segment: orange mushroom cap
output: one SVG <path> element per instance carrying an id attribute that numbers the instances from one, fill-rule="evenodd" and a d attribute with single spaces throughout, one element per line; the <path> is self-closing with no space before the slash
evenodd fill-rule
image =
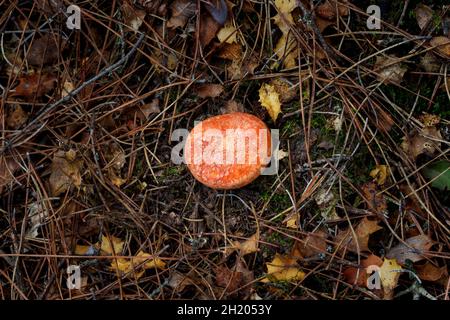
<path id="1" fill-rule="evenodd" d="M 260 175 L 263 168 L 269 163 L 271 155 L 271 138 L 270 131 L 263 121 L 251 114 L 236 112 L 212 117 L 200 122 L 192 129 L 187 138 L 184 153 L 185 160 L 190 171 L 195 178 L 206 186 L 216 189 L 234 189 L 242 187 L 250 183 Z"/>

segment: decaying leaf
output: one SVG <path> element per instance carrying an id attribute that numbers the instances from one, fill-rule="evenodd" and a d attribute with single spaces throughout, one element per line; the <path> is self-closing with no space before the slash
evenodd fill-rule
<path id="1" fill-rule="evenodd" d="M 242 55 L 242 49 L 241 45 L 237 43 L 233 43 L 229 44 L 228 43 L 224 43 L 216 55 L 220 58 L 228 60 L 233 61 L 241 59 Z"/>
<path id="2" fill-rule="evenodd" d="M 293 247 L 292 252 L 292 256 L 298 259 L 305 258 L 309 258 L 315 256 L 317 257 L 319 254 L 323 254 L 327 252 L 327 241 L 326 243 L 327 235 L 325 232 L 320 230 L 313 233 L 308 233 L 308 234 L 303 241 L 296 241 Z"/>
<path id="3" fill-rule="evenodd" d="M 136 9 L 131 5 L 128 2 L 124 1 L 122 5 L 122 9 L 123 17 L 125 25 L 129 26 L 132 30 L 137 31 L 138 31 L 143 22 L 146 15 L 146 13 L 144 10 Z"/>
<path id="4" fill-rule="evenodd" d="M 385 196 L 381 193 L 378 190 L 377 186 L 375 182 L 371 181 L 366 183 L 362 186 L 362 193 L 367 204 L 369 208 L 377 213 L 382 214 L 387 210 L 387 204 Z"/>
<path id="5" fill-rule="evenodd" d="M 321 212 L 321 216 L 327 221 L 332 221 L 340 218 L 338 217 L 336 210 L 336 206 L 337 200 L 332 190 L 328 188 L 321 188 L 314 197 L 314 199 Z"/>
<path id="6" fill-rule="evenodd" d="M 408 69 L 400 64 L 397 57 L 393 56 L 385 55 L 387 56 L 378 56 L 375 63 L 374 70 L 377 74 L 377 80 L 383 83 L 390 82 L 399 83 L 402 81 L 403 77 L 407 70 Z"/>
<path id="7" fill-rule="evenodd" d="M 389 172 L 388 166 L 386 165 L 376 165 L 376 167 L 370 172 L 370 176 L 374 179 L 375 179 L 378 185 L 384 185 L 388 176 Z"/>
<path id="8" fill-rule="evenodd" d="M 416 132 L 408 136 L 403 138 L 403 142 L 401 143 L 401 147 L 405 152 L 409 156 L 413 159 L 416 159 L 419 155 L 424 153 L 429 155 L 433 155 L 435 151 L 439 149 L 441 144 L 442 136 L 439 130 L 434 125 L 429 127 L 424 127 L 420 132 Z"/>
<path id="9" fill-rule="evenodd" d="M 444 160 L 440 160 L 429 165 L 424 168 L 422 172 L 424 176 L 427 180 L 431 181 L 431 186 L 435 188 L 439 189 L 443 191 L 450 191 L 450 161 Z"/>
<path id="10" fill-rule="evenodd" d="M 398 283 L 398 280 L 400 276 L 400 272 L 402 269 L 395 259 L 387 259 L 385 258 L 379 270 L 380 279 L 383 289 L 384 295 L 384 299 L 391 300 L 393 297 L 394 290 Z"/>
<path id="11" fill-rule="evenodd" d="M 197 95 L 201 98 L 214 98 L 219 96 L 223 93 L 224 89 L 223 85 L 217 84 L 202 84 L 197 87 L 196 90 Z"/>
<path id="12" fill-rule="evenodd" d="M 256 233 L 246 240 L 242 242 L 236 241 L 232 242 L 235 249 L 239 250 L 239 251 L 241 255 L 242 256 L 259 251 L 258 250 L 259 239 L 259 235 L 260 234 Z"/>
<path id="13" fill-rule="evenodd" d="M 355 285 L 363 287 L 367 286 L 367 282 L 370 271 L 375 271 L 369 267 L 374 266 L 380 267 L 383 263 L 382 259 L 375 255 L 371 254 L 365 259 L 361 261 L 361 268 L 353 267 L 347 267 L 343 270 L 343 274 L 345 281 L 352 285 Z"/>
<path id="14" fill-rule="evenodd" d="M 431 46 L 436 47 L 437 52 L 446 57 L 446 58 L 450 58 L 450 39 L 447 37 L 443 36 L 439 36 L 431 39 L 430 42 Z"/>
<path id="15" fill-rule="evenodd" d="M 152 255 L 149 254 L 142 251 L 139 251 L 137 255 L 129 259 L 125 258 L 120 258 L 112 261 L 110 266 L 111 270 L 117 270 L 122 274 L 126 274 L 130 278 L 138 279 L 141 278 L 145 271 L 149 269 L 165 269 L 166 263 L 158 258 L 152 258 Z"/>
<path id="16" fill-rule="evenodd" d="M 278 254 L 276 254 L 274 258 L 270 263 L 266 263 L 267 269 L 267 276 L 260 281 L 262 282 L 266 282 L 289 281 L 299 281 L 303 280 L 305 276 L 304 272 L 300 270 L 295 258 L 292 258 Z"/>
<path id="17" fill-rule="evenodd" d="M 13 181 L 14 181 L 14 173 L 18 168 L 19 170 L 20 166 L 18 162 L 12 157 L 8 157 L 0 156 L 0 192 L 2 192 L 4 186 L 8 184 Z"/>
<path id="18" fill-rule="evenodd" d="M 237 30 L 234 26 L 233 24 L 229 23 L 227 24 L 226 24 L 221 28 L 217 34 L 217 38 L 219 39 L 220 43 L 224 42 L 230 44 L 237 43 Z"/>
<path id="19" fill-rule="evenodd" d="M 433 18 L 434 12 L 430 7 L 423 4 L 418 4 L 415 9 L 415 13 L 417 21 L 418 24 L 420 29 L 423 30 L 429 23 Z"/>
<path id="20" fill-rule="evenodd" d="M 107 237 L 103 235 L 102 236 L 102 237 L 100 245 L 100 249 L 102 254 L 111 255 L 121 255 L 122 251 L 123 251 L 124 241 L 119 238 L 113 236 Z"/>
<path id="21" fill-rule="evenodd" d="M 431 282 L 437 281 L 449 275 L 448 274 L 447 268 L 446 266 L 438 267 L 433 264 L 429 261 L 428 261 L 424 264 L 415 266 L 416 273 L 421 280 L 428 281 L 433 281 Z"/>
<path id="22" fill-rule="evenodd" d="M 158 98 L 154 98 L 151 102 L 139 107 L 139 108 L 143 115 L 144 116 L 142 120 L 147 120 L 151 114 L 158 113 L 161 111 L 159 104 L 159 100 Z"/>
<path id="23" fill-rule="evenodd" d="M 53 74 L 47 74 L 35 73 L 30 75 L 26 75 L 19 78 L 19 84 L 15 88 L 11 96 L 19 96 L 23 97 L 28 98 L 40 97 L 48 93 L 53 90 L 56 84 L 57 79 Z"/>
<path id="24" fill-rule="evenodd" d="M 173 29 L 179 27 L 184 27 L 189 19 L 194 16 L 197 10 L 195 1 L 185 0 L 175 0 L 170 7 L 172 15 L 170 19 L 169 19 L 167 23 L 167 27 Z"/>
<path id="25" fill-rule="evenodd" d="M 298 91 L 289 81 L 284 78 L 280 77 L 278 77 L 270 81 L 270 85 L 274 86 L 275 90 L 275 91 L 279 93 L 280 102 L 285 103 L 289 102 L 296 98 L 298 95 Z"/>
<path id="26" fill-rule="evenodd" d="M 51 174 L 49 180 L 50 192 L 52 196 L 57 196 L 66 191 L 72 186 L 79 187 L 81 186 L 81 175 L 80 171 L 82 163 L 82 160 L 77 159 L 75 150 L 72 149 L 66 152 L 62 151 L 56 152 L 53 159 L 51 166 Z"/>
<path id="27" fill-rule="evenodd" d="M 298 222 L 300 218 L 300 214 L 298 212 L 294 212 L 294 213 L 288 216 L 284 221 L 286 227 L 293 229 L 298 229 L 299 227 Z"/>
<path id="28" fill-rule="evenodd" d="M 424 235 L 417 235 L 419 236 L 412 237 L 405 240 L 405 243 L 400 243 L 396 246 L 390 249 L 387 253 L 386 257 L 396 259 L 400 265 L 405 265 L 407 259 L 413 262 L 417 262 L 421 260 L 425 259 L 425 251 L 427 251 L 434 245 L 434 241 L 431 240 L 428 236 Z"/>
<path id="29" fill-rule="evenodd" d="M 438 60 L 435 55 L 430 52 L 427 52 L 422 58 L 421 56 L 420 65 L 426 72 L 432 73 L 436 73 L 440 71 L 441 64 Z"/>
<path id="30" fill-rule="evenodd" d="M 360 252 L 369 251 L 368 244 L 370 235 L 383 228 L 378 225 L 378 221 L 374 220 L 372 221 L 365 217 L 361 221 L 354 229 L 356 236 L 356 240 L 350 228 L 339 232 L 336 238 L 336 242 L 340 248 L 346 248 L 351 251 L 358 252 L 358 247 Z"/>
<path id="31" fill-rule="evenodd" d="M 121 146 L 117 143 L 113 142 L 106 146 L 105 151 L 105 158 L 108 162 L 106 166 L 107 174 L 112 183 L 118 187 L 119 187 L 127 181 L 121 177 L 121 170 L 126 163 L 126 158 L 125 153 Z"/>
<path id="32" fill-rule="evenodd" d="M 200 18 L 200 28 L 199 33 L 200 43 L 202 47 L 206 47 L 215 37 L 221 26 L 211 15 L 207 14 L 203 14 Z"/>
<path id="33" fill-rule="evenodd" d="M 279 97 L 279 93 L 276 91 L 274 86 L 269 84 L 264 83 L 261 87 L 259 91 L 259 100 L 261 104 L 268 112 L 274 122 L 275 122 L 278 116 L 281 111 L 281 105 Z"/>
<path id="34" fill-rule="evenodd" d="M 195 282 L 189 276 L 176 271 L 174 272 L 173 272 L 169 279 L 168 284 L 168 286 L 172 288 L 177 292 L 182 292 L 186 287 L 191 285 L 195 285 Z"/>
<path id="35" fill-rule="evenodd" d="M 246 285 L 254 280 L 253 272 L 248 270 L 240 259 L 238 259 L 235 265 L 231 270 L 225 265 L 218 266 L 215 271 L 216 277 L 216 284 L 221 287 L 224 288 L 227 293 L 232 294 L 231 297 L 237 297 L 240 293 L 244 293 L 245 296 L 249 295 L 251 291 L 251 287 Z"/>
<path id="36" fill-rule="evenodd" d="M 14 104 L 12 105 L 7 107 L 7 111 L 6 124 L 8 128 L 14 129 L 18 129 L 24 125 L 26 123 L 28 119 L 28 115 L 19 104 Z"/>
<path id="37" fill-rule="evenodd" d="M 52 64 L 56 62 L 65 45 L 65 41 L 57 35 L 48 33 L 40 37 L 35 39 L 30 46 L 26 56 L 28 63 L 34 66 L 40 67 L 41 65 L 45 65 Z"/>
<path id="38" fill-rule="evenodd" d="M 275 24 L 281 29 L 282 35 L 278 41 L 275 47 L 275 52 L 279 59 L 283 61 L 284 66 L 287 68 L 292 68 L 297 65 L 298 55 L 298 48 L 297 43 L 294 36 L 290 31 L 290 26 L 294 24 L 293 18 L 291 12 L 295 9 L 297 5 L 295 0 L 275 0 L 275 7 L 277 8 L 278 14 L 273 17 Z"/>

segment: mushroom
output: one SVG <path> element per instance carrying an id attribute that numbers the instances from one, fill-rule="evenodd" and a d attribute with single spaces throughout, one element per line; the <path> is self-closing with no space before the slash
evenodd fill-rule
<path id="1" fill-rule="evenodd" d="M 254 181 L 261 173 L 262 169 L 270 162 L 271 152 L 271 138 L 270 131 L 263 121 L 249 113 L 235 112 L 209 118 L 196 124 L 187 137 L 184 152 L 185 160 L 190 171 L 195 178 L 203 184 L 214 189 L 233 189 L 240 188 Z"/>

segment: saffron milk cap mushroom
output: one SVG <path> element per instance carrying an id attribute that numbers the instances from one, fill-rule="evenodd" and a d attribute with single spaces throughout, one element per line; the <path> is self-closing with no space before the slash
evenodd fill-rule
<path id="1" fill-rule="evenodd" d="M 255 180 L 270 161 L 271 155 L 271 136 L 270 131 L 264 122 L 255 116 L 247 113 L 236 112 L 208 118 L 196 124 L 187 137 L 184 152 L 185 161 L 192 175 L 203 184 L 214 189 L 234 189 L 243 187 Z"/>

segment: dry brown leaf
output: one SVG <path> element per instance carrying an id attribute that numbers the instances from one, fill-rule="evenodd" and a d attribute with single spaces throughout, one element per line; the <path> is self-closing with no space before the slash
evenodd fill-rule
<path id="1" fill-rule="evenodd" d="M 436 47 L 437 52 L 444 56 L 448 58 L 450 58 L 450 39 L 447 37 L 443 36 L 439 36 L 431 39 L 430 42 L 431 46 Z"/>
<path id="2" fill-rule="evenodd" d="M 416 132 L 409 136 L 403 138 L 403 142 L 401 143 L 401 147 L 405 152 L 410 157 L 415 160 L 420 154 L 424 153 L 429 155 L 433 155 L 436 150 L 440 148 L 441 142 L 435 140 L 442 140 L 442 136 L 439 130 L 434 126 L 430 127 L 424 127 L 420 133 Z"/>
<path id="3" fill-rule="evenodd" d="M 236 60 L 240 59 L 242 56 L 242 50 L 241 45 L 237 43 L 233 43 L 229 44 L 228 43 L 224 43 L 222 47 L 220 49 L 217 54 L 217 57 L 224 59 L 233 61 Z"/>
<path id="4" fill-rule="evenodd" d="M 142 120 L 147 120 L 151 114 L 158 113 L 160 113 L 161 110 L 159 104 L 159 100 L 158 98 L 154 98 L 151 102 L 139 107 L 139 108 L 145 118 Z"/>
<path id="5" fill-rule="evenodd" d="M 289 281 L 299 281 L 303 280 L 305 276 L 304 272 L 300 270 L 295 258 L 283 256 L 277 253 L 272 261 L 266 264 L 267 268 L 267 276 L 260 281 L 262 282 L 266 282 Z"/>
<path id="6" fill-rule="evenodd" d="M 378 192 L 378 190 L 377 186 L 375 182 L 371 181 L 366 183 L 362 186 L 362 193 L 367 204 L 369 209 L 373 210 L 374 211 L 379 214 L 383 214 L 387 209 L 387 204 L 385 196 L 382 193 Z"/>
<path id="7" fill-rule="evenodd" d="M 429 23 L 433 18 L 434 11 L 428 6 L 427 6 L 423 4 L 418 4 L 415 9 L 415 11 L 416 19 L 420 29 L 423 30 Z"/>
<path id="8" fill-rule="evenodd" d="M 144 21 L 146 14 L 147 13 L 143 10 L 137 9 L 132 6 L 128 2 L 124 1 L 122 5 L 122 12 L 125 25 L 129 26 L 133 31 L 137 32 Z"/>
<path id="9" fill-rule="evenodd" d="M 421 56 L 420 65 L 427 72 L 431 73 L 435 73 L 439 72 L 441 65 L 441 64 L 438 60 L 435 55 L 430 52 L 427 52 L 422 58 Z"/>
<path id="10" fill-rule="evenodd" d="M 263 84 L 259 90 L 259 100 L 261 104 L 268 112 L 274 122 L 275 122 L 278 116 L 281 111 L 281 105 L 279 97 L 279 93 L 278 93 L 273 85 L 267 84 Z"/>
<path id="11" fill-rule="evenodd" d="M 24 125 L 27 122 L 28 118 L 28 113 L 25 112 L 19 104 L 13 104 L 13 105 L 7 107 L 8 113 L 7 111 L 6 123 L 7 127 L 13 129 L 18 129 Z"/>
<path id="12" fill-rule="evenodd" d="M 207 46 L 216 36 L 217 33 L 220 28 L 220 24 L 213 18 L 208 14 L 203 14 L 200 18 L 200 28 L 199 33 L 200 43 L 203 48 Z"/>
<path id="13" fill-rule="evenodd" d="M 239 294 L 246 296 L 250 295 L 251 291 L 251 286 L 246 285 L 254 280 L 253 272 L 248 270 L 239 258 L 234 266 L 231 271 L 227 266 L 223 265 L 219 266 L 215 269 L 216 279 L 216 284 L 221 287 L 226 289 L 225 292 L 232 295 L 229 297 L 238 297 Z"/>
<path id="14" fill-rule="evenodd" d="M 260 234 L 256 233 L 243 242 L 235 241 L 233 243 L 234 248 L 240 251 L 241 256 L 242 256 L 259 251 L 258 250 L 259 239 L 259 235 Z"/>
<path id="15" fill-rule="evenodd" d="M 270 83 L 275 89 L 279 94 L 281 103 L 286 103 L 291 101 L 297 97 L 298 95 L 298 91 L 294 86 L 294 85 L 290 83 L 285 79 L 281 77 L 279 77 L 270 81 Z"/>
<path id="16" fill-rule="evenodd" d="M 386 257 L 396 259 L 400 265 L 405 265 L 406 260 L 410 260 L 413 262 L 417 262 L 421 260 L 425 259 L 424 252 L 429 250 L 434 244 L 434 242 L 428 236 L 424 235 L 419 235 L 405 240 L 405 243 L 400 243 L 396 246 L 390 249 L 386 255 Z"/>
<path id="17" fill-rule="evenodd" d="M 20 168 L 19 163 L 11 157 L 8 157 L 0 156 L 0 194 L 2 191 L 3 187 L 13 181 L 14 181 L 14 172 L 18 169 Z"/>
<path id="18" fill-rule="evenodd" d="M 407 68 L 402 66 L 400 62 L 395 62 L 399 59 L 394 56 L 390 56 L 378 56 L 375 63 L 374 70 L 377 74 L 377 80 L 383 83 L 390 82 L 399 83 L 402 81 L 403 77 L 407 70 Z"/>
<path id="19" fill-rule="evenodd" d="M 168 286 L 175 290 L 175 292 L 179 293 L 183 291 L 186 287 L 191 285 L 195 285 L 195 282 L 187 275 L 174 271 L 172 275 L 170 277 L 168 282 Z"/>
<path id="20" fill-rule="evenodd" d="M 52 64 L 56 62 L 65 45 L 65 41 L 58 36 L 58 35 L 47 33 L 33 41 L 27 53 L 26 58 L 29 64 L 39 67 L 42 65 L 47 65 Z"/>
<path id="21" fill-rule="evenodd" d="M 169 19 L 167 23 L 167 27 L 173 29 L 179 27 L 184 27 L 189 19 L 194 16 L 197 10 L 195 1 L 185 0 L 175 0 L 170 7 L 172 15 L 170 19 Z"/>
<path id="22" fill-rule="evenodd" d="M 81 175 L 80 171 L 82 163 L 82 160 L 76 159 L 76 151 L 72 149 L 67 152 L 61 151 L 56 152 L 53 159 L 51 166 L 51 174 L 49 178 L 50 194 L 53 196 L 57 196 L 66 191 L 72 186 L 79 187 L 81 186 Z"/>
<path id="23" fill-rule="evenodd" d="M 242 104 L 234 100 L 231 100 L 227 101 L 223 110 L 223 113 L 229 113 L 240 112 L 244 112 L 244 108 Z"/>
<path id="24" fill-rule="evenodd" d="M 448 274 L 447 268 L 446 266 L 438 267 L 433 264 L 429 261 L 428 261 L 424 264 L 415 266 L 415 269 L 418 276 L 421 280 L 434 282 L 439 280 L 449 275 Z"/>
<path id="25" fill-rule="evenodd" d="M 306 237 L 303 242 L 296 241 L 293 247 L 293 251 L 292 256 L 296 258 L 307 258 L 315 256 L 317 257 L 319 254 L 323 254 L 327 252 L 327 246 L 328 246 L 326 241 L 327 235 L 324 231 L 318 231 L 313 233 L 309 233 Z"/>
<path id="26" fill-rule="evenodd" d="M 217 84 L 205 84 L 197 86 L 196 91 L 197 95 L 201 98 L 214 98 L 219 96 L 223 93 L 224 89 L 223 85 Z"/>
<path id="27" fill-rule="evenodd" d="M 49 74 L 44 74 L 37 73 L 30 75 L 26 75 L 19 78 L 19 84 L 15 88 L 11 96 L 21 96 L 30 99 L 36 97 L 40 97 L 48 93 L 53 90 L 56 84 L 57 80 L 56 76 Z"/>
<path id="28" fill-rule="evenodd" d="M 136 256 L 131 258 L 132 259 L 120 258 L 112 261 L 110 266 L 111 270 L 117 270 L 122 274 L 126 274 L 130 278 L 139 279 L 144 274 L 145 270 L 158 268 L 159 269 L 164 269 L 166 265 L 165 262 L 158 258 L 153 258 L 150 254 L 140 251 Z"/>
<path id="29" fill-rule="evenodd" d="M 355 285 L 363 287 L 367 286 L 367 282 L 369 274 L 368 275 L 368 268 L 371 266 L 376 266 L 380 267 L 383 263 L 382 259 L 375 255 L 371 254 L 365 259 L 361 261 L 361 268 L 352 267 L 348 267 L 343 270 L 343 275 L 346 282 L 352 285 Z M 374 270 L 369 270 L 370 272 Z"/>
<path id="30" fill-rule="evenodd" d="M 336 238 L 336 242 L 340 248 L 346 248 L 351 251 L 358 252 L 358 244 L 360 253 L 364 251 L 369 251 L 368 244 L 370 235 L 383 228 L 378 225 L 378 221 L 372 221 L 365 217 L 354 229 L 356 236 L 356 240 L 350 228 L 339 232 Z"/>

